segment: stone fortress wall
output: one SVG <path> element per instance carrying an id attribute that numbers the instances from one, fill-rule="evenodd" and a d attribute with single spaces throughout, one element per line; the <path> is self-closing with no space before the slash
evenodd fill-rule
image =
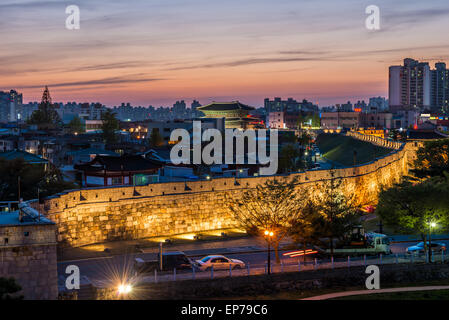
<path id="1" fill-rule="evenodd" d="M 394 149 L 400 149 L 403 143 L 402 142 L 387 140 L 376 136 L 366 135 L 357 132 L 349 131 L 346 134 L 346 135 L 363 141 L 372 143 L 372 144 L 387 148 Z"/>
<path id="2" fill-rule="evenodd" d="M 0 277 L 13 277 L 22 288 L 19 294 L 24 296 L 25 299 L 57 299 L 58 295 L 57 278 L 57 254 L 56 227 L 53 223 L 44 224 L 4 225 L 0 226 Z"/>
<path id="3" fill-rule="evenodd" d="M 160 236 L 169 236 L 185 233 L 194 233 L 235 227 L 235 222 L 225 202 L 225 194 L 238 197 L 243 191 L 276 177 L 228 178 L 211 179 L 207 181 L 160 183 L 145 186 L 94 188 L 68 191 L 45 200 L 45 204 L 40 206 L 40 211 L 47 217 L 56 223 L 58 230 L 58 241 L 61 245 L 80 246 L 114 240 L 133 239 Z M 344 179 L 345 192 L 355 193 L 361 203 L 368 204 L 375 203 L 381 186 L 390 186 L 408 172 L 409 162 L 417 146 L 412 143 L 394 143 L 379 138 L 369 139 L 367 141 L 393 149 L 391 153 L 370 163 L 358 166 L 334 170 L 336 176 Z M 304 172 L 291 174 L 290 177 L 298 177 L 301 187 L 309 188 L 319 182 L 331 178 L 331 170 L 313 170 Z M 352 137 L 365 140 L 364 136 L 354 134 Z M 37 202 L 31 202 L 31 206 L 38 207 Z"/>

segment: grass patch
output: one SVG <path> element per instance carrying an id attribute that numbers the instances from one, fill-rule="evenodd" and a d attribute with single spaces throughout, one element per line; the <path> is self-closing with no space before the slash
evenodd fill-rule
<path id="1" fill-rule="evenodd" d="M 320 150 L 324 158 L 338 163 L 345 166 L 354 166 L 354 149 L 357 153 L 356 160 L 356 165 L 367 163 L 379 157 L 385 156 L 393 150 L 390 149 L 374 145 L 370 143 L 349 137 L 344 135 L 334 134 L 324 134 L 324 133 L 317 136 L 316 143 Z"/>

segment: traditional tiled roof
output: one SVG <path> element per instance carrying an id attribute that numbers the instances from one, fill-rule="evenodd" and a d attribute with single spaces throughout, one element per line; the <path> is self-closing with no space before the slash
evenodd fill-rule
<path id="1" fill-rule="evenodd" d="M 245 110 L 250 111 L 248 110 L 253 110 L 256 108 L 241 103 L 237 101 L 232 101 L 234 102 L 213 102 L 210 104 L 203 106 L 197 108 L 197 110 L 204 111 L 211 111 L 215 110 L 219 111 L 238 110 Z"/>
<path id="2" fill-rule="evenodd" d="M 84 149 L 73 151 L 71 151 L 67 152 L 67 155 L 105 155 L 114 156 L 118 156 L 120 155 L 115 152 L 111 151 L 102 149 L 94 148 L 86 148 L 88 149 Z"/>
<path id="3" fill-rule="evenodd" d="M 118 157 L 112 156 L 107 156 L 97 155 L 91 162 L 83 164 L 75 165 L 74 168 L 78 170 L 86 171 L 91 172 L 99 172 L 105 170 L 111 172 L 132 172 L 147 171 L 156 170 L 162 167 L 162 163 L 152 160 L 146 159 L 140 155 L 126 155 Z"/>
<path id="4" fill-rule="evenodd" d="M 32 164 L 47 164 L 48 162 L 49 161 L 38 156 L 28 152 L 19 150 L 12 150 L 14 151 L 1 152 L 0 154 L 0 158 L 2 158 L 8 160 L 13 160 L 23 158 L 27 163 Z"/>
<path id="5" fill-rule="evenodd" d="M 431 140 L 448 138 L 448 136 L 433 130 L 409 130 L 408 135 L 408 139 L 411 140 Z"/>

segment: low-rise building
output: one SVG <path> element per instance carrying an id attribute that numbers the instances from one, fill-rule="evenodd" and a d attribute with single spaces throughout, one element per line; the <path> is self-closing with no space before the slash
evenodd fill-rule
<path id="1" fill-rule="evenodd" d="M 320 114 L 321 120 L 321 128 L 326 129 L 333 129 L 333 130 L 337 129 L 346 128 L 350 129 L 353 128 L 357 128 L 360 126 L 361 114 L 360 112 L 323 112 Z"/>
<path id="2" fill-rule="evenodd" d="M 359 127 L 367 128 L 384 129 L 392 129 L 393 127 L 393 114 L 391 113 L 387 113 L 384 112 L 380 113 L 361 113 Z"/>

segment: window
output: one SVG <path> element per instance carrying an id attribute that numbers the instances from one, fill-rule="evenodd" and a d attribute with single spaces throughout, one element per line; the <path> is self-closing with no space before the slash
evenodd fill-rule
<path id="1" fill-rule="evenodd" d="M 119 177 L 112 177 L 112 184 L 114 185 L 118 185 L 122 184 L 122 178 L 121 176 Z"/>

